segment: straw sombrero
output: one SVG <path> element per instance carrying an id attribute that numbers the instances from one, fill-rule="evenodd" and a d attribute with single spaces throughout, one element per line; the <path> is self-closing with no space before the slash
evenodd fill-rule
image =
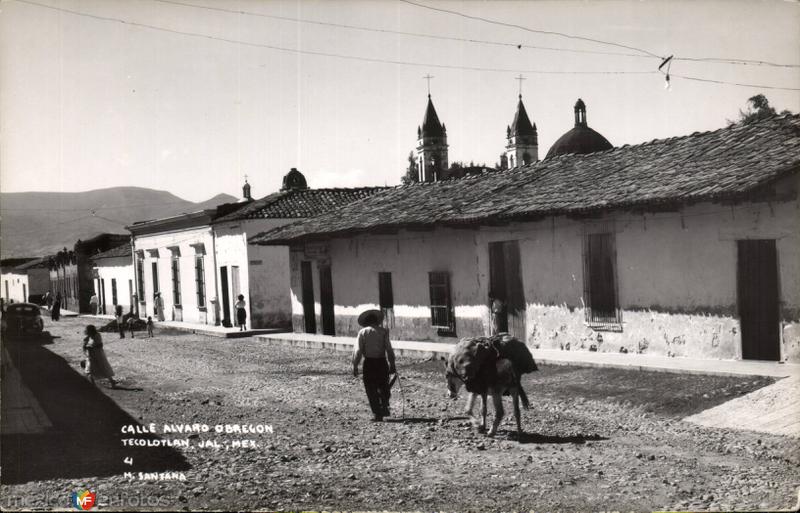
<path id="1" fill-rule="evenodd" d="M 365 311 L 360 314 L 357 321 L 359 325 L 364 326 L 368 326 L 367 321 L 372 318 L 376 319 L 375 323 L 381 323 L 383 319 L 383 315 L 381 311 L 376 309 L 370 309 Z"/>

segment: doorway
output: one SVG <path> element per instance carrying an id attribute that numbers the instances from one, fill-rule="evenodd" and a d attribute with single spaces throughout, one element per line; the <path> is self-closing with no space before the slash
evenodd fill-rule
<path id="1" fill-rule="evenodd" d="M 334 306 L 331 269 L 330 265 L 319 265 L 320 287 L 321 317 L 322 325 L 322 333 L 325 335 L 335 335 L 335 327 Z"/>
<path id="2" fill-rule="evenodd" d="M 314 296 L 311 261 L 302 261 L 301 266 L 302 308 L 303 306 L 304 327 L 306 333 L 316 333 L 316 323 L 314 307 Z"/>
<path id="3" fill-rule="evenodd" d="M 779 288 L 776 243 L 774 239 L 763 239 L 759 240 L 738 240 L 737 283 L 737 299 L 742 341 L 742 359 L 779 361 L 780 355 Z"/>
<path id="4" fill-rule="evenodd" d="M 225 327 L 231 327 L 230 306 L 230 302 L 228 282 L 228 270 L 227 266 L 222 266 L 220 269 L 220 281 L 222 300 L 222 313 L 223 317 L 222 324 Z"/>
<path id="5" fill-rule="evenodd" d="M 526 309 L 521 271 L 518 241 L 503 241 L 489 244 L 490 290 L 490 301 L 495 304 L 490 304 L 496 331 L 500 333 L 505 332 L 522 341 L 526 342 L 525 327 L 525 313 Z"/>

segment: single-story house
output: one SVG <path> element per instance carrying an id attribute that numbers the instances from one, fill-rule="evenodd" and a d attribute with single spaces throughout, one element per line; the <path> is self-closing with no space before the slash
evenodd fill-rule
<path id="1" fill-rule="evenodd" d="M 287 247 L 248 245 L 247 240 L 249 236 L 305 218 L 313 217 L 331 211 L 385 189 L 381 187 L 341 188 L 329 188 L 313 189 L 308 187 L 305 176 L 293 167 L 283 178 L 283 184 L 280 191 L 250 202 L 231 213 L 215 219 L 212 223 L 219 279 L 223 323 L 229 326 L 234 317 L 233 306 L 239 293 L 245 297 L 248 310 L 248 325 L 254 328 L 291 328 L 291 303 L 289 295 L 289 252 Z M 250 199 L 249 185 L 245 184 L 244 197 Z"/>
<path id="2" fill-rule="evenodd" d="M 800 361 L 800 115 L 785 115 L 716 130 L 582 154 L 557 155 L 522 167 L 454 180 L 400 186 L 347 205 L 325 215 L 273 229 L 250 238 L 251 245 L 289 245 L 293 327 L 295 331 L 354 336 L 359 312 L 368 308 L 383 308 L 394 339 L 442 341 L 490 333 L 493 323 L 535 347 L 580 351 L 639 353 L 700 358 Z"/>
<path id="3" fill-rule="evenodd" d="M 136 308 L 136 294 L 134 284 L 134 276 L 131 245 L 128 243 L 92 256 L 93 266 L 93 283 L 94 291 L 98 298 L 98 314 L 114 314 L 116 305 L 121 305 L 126 313 L 133 313 Z"/>

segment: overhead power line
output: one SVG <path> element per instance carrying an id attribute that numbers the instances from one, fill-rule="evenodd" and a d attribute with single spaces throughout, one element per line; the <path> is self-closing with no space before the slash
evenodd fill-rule
<path id="1" fill-rule="evenodd" d="M 14 0 L 22 3 L 74 15 L 103 21 L 114 22 L 141 28 L 190 37 L 207 39 L 226 43 L 273 50 L 297 54 L 336 58 L 355 61 L 441 69 L 451 69 L 490 72 L 566 75 L 615 75 L 632 74 L 643 75 L 660 73 L 657 69 L 643 71 L 615 70 L 588 71 L 582 70 L 555 70 L 496 68 L 429 63 L 376 58 L 360 56 L 308 50 L 244 41 L 201 33 L 184 31 L 112 17 L 97 15 L 49 5 L 27 0 Z M 779 90 L 798 91 L 800 88 L 772 86 L 708 79 L 683 75 L 671 75 L 682 79 L 752 88 L 765 88 Z M 575 39 L 579 39 L 617 46 L 643 52 L 663 60 L 654 53 L 620 44 L 554 32 L 540 31 L 511 24 L 486 20 L 492 23 L 511 26 L 534 32 L 557 34 Z M 405 0 L 400 1 L 427 8 L 431 7 Z M 436 10 L 449 11 L 436 8 L 430 8 Z"/>
<path id="2" fill-rule="evenodd" d="M 509 73 L 552 74 L 604 75 L 609 74 L 656 74 L 656 70 L 640 71 L 618 70 L 593 71 L 579 70 L 553 70 L 496 68 L 428 63 L 376 58 L 344 54 L 308 50 L 251 42 L 196 32 L 184 31 L 112 17 L 102 16 L 44 4 L 28 0 L 14 0 L 18 2 L 74 15 L 103 21 L 116 22 L 127 25 L 196 38 L 201 38 L 234 44 L 267 49 L 298 54 L 337 58 L 365 62 L 390 64 L 430 68 Z"/>
<path id="3" fill-rule="evenodd" d="M 483 17 L 470 15 L 453 10 L 435 7 L 419 3 L 409 0 L 398 0 L 401 2 L 421 8 L 479 21 L 487 23 L 521 30 L 533 33 L 557 36 L 570 39 L 590 42 L 603 45 L 612 46 L 635 51 L 654 58 L 662 58 L 656 54 L 644 49 L 619 43 L 592 38 L 565 33 L 564 32 L 534 29 L 513 23 L 504 22 Z"/>
<path id="4" fill-rule="evenodd" d="M 470 15 L 454 10 L 435 7 L 415 2 L 411 0 L 398 0 L 401 2 L 421 8 L 431 10 L 465 18 L 539 34 L 556 36 L 599 44 L 618 47 L 639 52 L 644 55 L 619 54 L 615 55 L 647 57 L 657 58 L 661 60 L 665 58 L 647 50 L 629 45 L 561 32 L 536 29 L 512 23 L 508 23 L 479 16 Z M 698 57 L 675 57 L 673 60 L 703 62 L 709 62 L 740 65 L 754 65 L 791 68 L 800 68 L 800 64 L 792 64 L 778 63 L 762 60 L 756 60 L 732 58 Z"/>
<path id="5" fill-rule="evenodd" d="M 635 53 L 612 52 L 608 51 L 581 49 L 574 49 L 506 42 L 471 38 L 466 38 L 379 28 L 313 20 L 295 17 L 282 16 L 243 10 L 201 5 L 171 0 L 152 0 L 161 3 L 232 14 L 252 16 L 285 21 L 361 31 L 399 35 L 413 37 L 491 45 L 522 49 L 521 48 L 571 53 L 594 54 L 614 56 L 642 58 L 653 58 L 652 56 Z"/>

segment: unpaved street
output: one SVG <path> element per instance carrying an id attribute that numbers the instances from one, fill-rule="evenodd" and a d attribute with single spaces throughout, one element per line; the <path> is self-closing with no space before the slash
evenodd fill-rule
<path id="1" fill-rule="evenodd" d="M 48 320 L 46 328 L 55 337 L 48 345 L 9 343 L 13 361 L 54 425 L 52 434 L 3 436 L 3 509 L 68 507 L 69 493 L 79 489 L 97 490 L 100 504 L 125 509 L 399 510 L 547 510 L 772 509 L 793 507 L 800 482 L 800 453 L 796 439 L 752 433 L 700 428 L 679 419 L 771 383 L 767 378 L 730 378 L 546 365 L 523 381 L 533 406 L 522 414 L 526 434 L 520 441 L 511 436 L 513 416 L 508 416 L 495 440 L 473 432 L 462 414 L 463 398 L 454 403 L 445 398 L 442 363 L 399 358 L 400 387 L 393 387 L 393 417 L 384 423 L 372 423 L 361 382 L 351 377 L 348 353 L 270 347 L 251 339 L 226 340 L 185 333 L 158 333 L 155 339 L 119 339 L 114 333 L 103 333 L 109 359 L 122 381 L 122 389 L 92 388 L 79 373 L 81 331 L 88 319 L 65 319 L 55 325 Z M 159 426 L 159 439 L 186 439 L 187 435 L 163 435 L 162 424 L 270 425 L 273 434 L 227 435 L 212 432 L 192 434 L 189 448 L 122 447 L 122 438 L 145 438 L 149 435 L 122 435 L 123 425 Z M 181 471 L 187 480 L 140 481 L 138 471 Z M 254 440 L 256 448 L 230 448 L 236 439 Z M 222 448 L 199 447 L 201 441 L 220 441 Z"/>

